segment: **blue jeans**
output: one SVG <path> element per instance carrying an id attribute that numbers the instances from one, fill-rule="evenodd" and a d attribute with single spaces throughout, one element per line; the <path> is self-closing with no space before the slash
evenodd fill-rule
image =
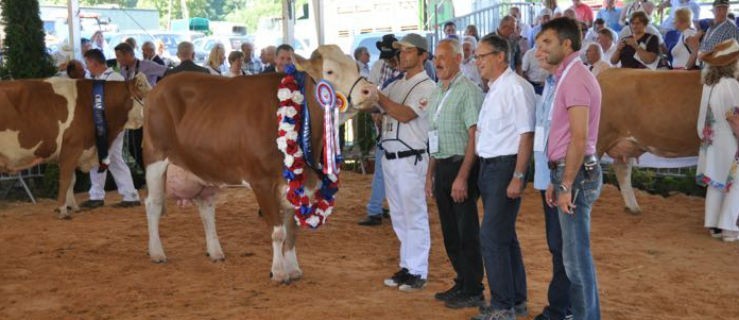
<path id="1" fill-rule="evenodd" d="M 375 151 L 375 166 L 372 183 L 371 195 L 367 207 L 367 212 L 368 216 L 372 216 L 381 217 L 383 212 L 383 202 L 385 199 L 385 191 L 383 174 L 382 163 L 382 159 L 384 155 L 384 151 L 378 146 Z"/>
<path id="2" fill-rule="evenodd" d="M 587 171 L 582 167 L 577 175 L 572 188 L 577 195 L 573 202 L 576 207 L 572 215 L 564 213 L 559 209 L 559 220 L 562 231 L 563 259 L 565 270 L 570 283 L 571 308 L 574 319 L 583 320 L 600 320 L 599 300 L 595 267 L 590 248 L 590 215 L 593 203 L 597 200 L 600 194 L 602 185 L 602 173 L 600 165 L 596 165 L 592 170 Z M 561 184 L 564 167 L 559 167 L 551 172 L 551 181 L 554 186 Z"/>
<path id="3" fill-rule="evenodd" d="M 570 285 L 563 262 L 562 253 L 562 233 L 559 221 L 559 217 L 558 208 L 547 206 L 545 195 L 545 191 L 541 191 L 542 202 L 544 211 L 546 231 L 547 244 L 552 257 L 552 277 L 548 289 L 548 306 L 545 307 L 542 313 L 547 319 L 554 320 L 562 320 L 566 315 L 570 314 Z"/>
<path id="4" fill-rule="evenodd" d="M 521 252 L 515 229 L 515 223 L 522 199 L 511 199 L 507 197 L 506 190 L 515 170 L 516 155 L 484 159 L 480 159 L 481 163 L 478 185 L 483 203 L 484 214 L 480 229 L 480 242 L 482 255 L 491 295 L 491 307 L 495 310 L 507 310 L 527 300 L 525 271 Z"/>

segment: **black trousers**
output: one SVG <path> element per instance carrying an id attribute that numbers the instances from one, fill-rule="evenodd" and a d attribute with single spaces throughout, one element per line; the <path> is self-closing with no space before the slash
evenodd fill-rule
<path id="1" fill-rule="evenodd" d="M 130 154 L 135 160 L 139 167 L 143 170 L 145 170 L 143 158 L 142 146 L 143 132 L 143 128 L 132 130 L 127 130 L 126 137 L 128 145 L 128 149 Z"/>
<path id="2" fill-rule="evenodd" d="M 437 159 L 434 174 L 433 192 L 437 204 L 446 252 L 456 273 L 455 283 L 460 286 L 465 294 L 472 295 L 480 295 L 483 290 L 482 280 L 484 272 L 480 248 L 479 223 L 477 204 L 479 193 L 477 184 L 479 167 L 479 163 L 475 163 L 469 174 L 467 183 L 468 191 L 468 197 L 464 202 L 455 203 L 451 197 L 452 185 L 461 167 L 463 158 L 458 156 L 447 159 Z"/>

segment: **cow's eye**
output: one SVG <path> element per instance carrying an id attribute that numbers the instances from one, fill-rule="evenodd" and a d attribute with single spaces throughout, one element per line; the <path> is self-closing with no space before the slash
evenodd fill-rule
<path id="1" fill-rule="evenodd" d="M 325 73 L 327 73 L 327 75 L 333 75 L 333 71 L 331 70 L 329 70 Z"/>

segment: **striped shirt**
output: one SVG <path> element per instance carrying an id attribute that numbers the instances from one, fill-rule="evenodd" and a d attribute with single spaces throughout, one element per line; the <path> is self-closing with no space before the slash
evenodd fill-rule
<path id="1" fill-rule="evenodd" d="M 739 41 L 739 33 L 735 24 L 729 20 L 725 20 L 725 21 L 717 25 L 710 27 L 707 31 L 702 42 L 701 43 L 699 51 L 704 53 L 713 50 L 714 47 L 720 43 L 726 40 L 733 38 Z"/>
<path id="2" fill-rule="evenodd" d="M 441 82 L 436 85 L 429 99 L 429 108 L 427 114 L 430 131 L 438 131 L 439 151 L 430 155 L 437 159 L 443 159 L 458 155 L 464 156 L 469 140 L 468 128 L 476 125 L 483 99 L 483 93 L 477 84 L 462 74 L 459 71 L 450 84 L 449 88 L 445 91 Z"/>

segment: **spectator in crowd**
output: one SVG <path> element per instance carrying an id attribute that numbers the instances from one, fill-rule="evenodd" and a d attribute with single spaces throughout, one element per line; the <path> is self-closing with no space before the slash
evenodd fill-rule
<path id="1" fill-rule="evenodd" d="M 579 22 L 578 24 L 579 26 L 579 23 L 582 23 L 582 21 L 579 21 L 577 18 L 575 10 L 572 8 L 568 8 L 564 10 L 562 15 L 565 17 Z"/>
<path id="2" fill-rule="evenodd" d="M 168 51 L 166 49 L 164 42 L 160 40 L 156 40 L 155 44 L 156 46 L 156 53 L 159 57 L 163 61 L 165 66 L 169 68 L 173 68 L 177 65 L 170 55 Z"/>
<path id="3" fill-rule="evenodd" d="M 618 32 L 623 28 L 619 22 L 621 14 L 622 9 L 615 6 L 615 0 L 604 0 L 604 6 L 600 9 L 596 15 L 596 19 L 602 19 L 605 23 L 606 27 Z"/>
<path id="4" fill-rule="evenodd" d="M 552 19 L 562 17 L 563 13 L 562 9 L 558 6 L 557 1 L 558 0 L 544 0 L 544 7 L 551 10 L 552 15 Z"/>
<path id="5" fill-rule="evenodd" d="M 480 38 L 478 30 L 476 26 L 472 24 L 469 24 L 465 29 L 464 36 L 470 36 L 474 37 L 476 41 L 479 41 Z"/>
<path id="6" fill-rule="evenodd" d="M 700 44 L 699 51 L 699 55 L 713 50 L 713 49 L 717 44 L 729 39 L 739 39 L 739 32 L 734 22 L 727 19 L 729 8 L 729 0 L 714 0 L 713 5 L 714 19 L 712 24 L 708 30 L 703 35 L 703 39 Z M 693 44 L 699 40 L 695 37 L 691 40 Z"/>
<path id="7" fill-rule="evenodd" d="M 69 61 L 66 65 L 66 73 L 69 78 L 74 79 L 85 79 L 87 71 L 81 61 L 73 59 Z"/>
<path id="8" fill-rule="evenodd" d="M 387 34 L 382 37 L 382 41 L 376 42 L 376 46 L 380 52 L 379 59 L 372 66 L 368 80 L 373 83 L 378 84 L 380 89 L 384 89 L 391 83 L 399 79 L 402 75 L 398 65 L 398 50 L 393 47 L 393 43 L 398 41 L 393 34 Z M 383 164 L 384 150 L 379 142 L 375 149 L 375 155 L 374 170 L 370 198 L 367 205 L 367 217 L 357 223 L 364 226 L 375 226 L 382 224 L 382 217 L 387 214 L 387 210 L 382 207 L 386 197 L 385 186 L 382 164 Z M 375 129 L 378 136 L 378 142 L 381 141 L 383 132 L 382 128 L 383 116 L 378 112 L 372 112 L 372 118 L 376 125 Z"/>
<path id="9" fill-rule="evenodd" d="M 179 65 L 173 68 L 166 71 L 165 76 L 181 72 L 191 72 L 210 73 L 208 69 L 197 65 L 193 61 L 195 54 L 194 47 L 192 43 L 187 41 L 183 41 L 178 44 L 177 51 L 177 58 L 181 61 Z"/>
<path id="10" fill-rule="evenodd" d="M 540 49 L 548 64 L 555 66 L 557 82 L 550 114 L 551 120 L 545 147 L 545 151 L 551 172 L 550 181 L 546 194 L 546 198 L 548 205 L 557 207 L 562 237 L 562 252 L 563 262 L 570 285 L 570 302 L 573 319 L 584 320 L 596 320 L 601 319 L 595 266 L 590 248 L 590 226 L 591 208 L 599 196 L 602 186 L 602 174 L 598 159 L 595 155 L 599 126 L 602 95 L 598 82 L 578 58 L 581 43 L 576 24 L 570 19 L 555 19 L 544 25 L 541 35 Z"/>
<path id="11" fill-rule="evenodd" d="M 90 209 L 103 206 L 104 204 L 105 192 L 104 188 L 106 183 L 107 171 L 109 171 L 113 177 L 118 188 L 118 192 L 122 197 L 122 201 L 112 206 L 122 208 L 140 206 L 139 194 L 134 186 L 130 170 L 123 158 L 123 149 L 124 131 L 121 131 L 114 139 L 109 150 L 109 164 L 107 169 L 99 170 L 98 166 L 93 167 L 89 173 L 91 186 L 89 192 L 89 200 L 80 204 L 80 207 Z M 86 63 L 93 78 L 98 80 L 113 81 L 124 81 L 124 77 L 119 73 L 107 66 L 105 57 L 100 49 L 90 49 L 84 56 Z"/>
<path id="12" fill-rule="evenodd" d="M 243 63 L 244 56 L 243 52 L 239 51 L 232 51 L 228 57 L 229 67 L 227 71 L 223 75 L 230 78 L 240 76 L 246 76 L 247 74 L 243 69 L 242 65 Z"/>
<path id="13" fill-rule="evenodd" d="M 603 54 L 601 46 L 598 43 L 592 42 L 586 45 L 586 59 L 588 67 L 592 74 L 597 77 L 601 72 L 612 67 L 611 64 L 607 62 L 602 59 Z"/>
<path id="14" fill-rule="evenodd" d="M 523 316 L 526 311 L 527 292 L 524 266 L 515 226 L 526 181 L 526 175 L 532 151 L 535 113 L 535 95 L 533 87 L 524 79 L 509 68 L 510 41 L 495 34 L 488 34 L 479 42 L 476 52 L 477 64 L 482 77 L 488 80 L 490 88 L 486 95 L 479 115 L 477 129 L 476 152 L 480 159 L 480 172 L 478 184 L 483 204 L 484 213 L 480 229 L 481 250 L 491 295 L 490 305 L 481 309 L 479 319 L 515 320 L 517 314 Z"/>
<path id="15" fill-rule="evenodd" d="M 605 29 L 612 32 L 614 41 L 618 41 L 618 33 L 614 30 L 606 26 L 605 21 L 599 18 L 594 21 L 593 25 L 587 32 L 584 38 L 583 37 L 583 42 L 593 42 L 597 41 L 598 32 Z"/>
<path id="16" fill-rule="evenodd" d="M 548 8 L 542 8 L 537 17 L 537 24 L 531 30 L 528 38 L 529 40 L 529 48 L 533 48 L 535 44 L 534 41 L 536 37 L 541 30 L 541 25 L 542 25 L 551 20 L 552 16 L 552 10 Z"/>
<path id="17" fill-rule="evenodd" d="M 543 91 L 544 83 L 549 73 L 545 70 L 541 68 L 535 54 L 536 52 L 536 46 L 526 52 L 523 57 L 522 66 L 522 76 L 533 85 L 535 93 L 538 95 L 541 95 Z"/>
<path id="18" fill-rule="evenodd" d="M 450 289 L 434 294 L 437 300 L 445 301 L 445 306 L 456 309 L 481 306 L 484 302 L 482 279 L 484 272 L 480 250 L 479 223 L 477 210 L 479 165 L 475 152 L 475 131 L 483 95 L 478 85 L 464 76 L 460 71 L 462 52 L 459 42 L 455 39 L 440 40 L 435 51 L 436 56 L 435 65 L 439 82 L 428 100 L 429 146 L 430 159 L 426 179 L 426 195 L 436 200 L 445 249 L 455 273 L 454 284 Z"/>
<path id="19" fill-rule="evenodd" d="M 576 19 L 577 20 L 584 23 L 589 29 L 593 22 L 593 12 L 591 8 L 587 4 L 583 4 L 581 0 L 572 0 L 573 5 L 572 8 L 575 11 Z"/>
<path id="20" fill-rule="evenodd" d="M 91 37 L 92 47 L 93 48 L 101 50 L 106 57 L 114 57 L 115 55 L 113 48 L 109 46 L 105 39 L 102 31 L 95 31 Z"/>
<path id="21" fill-rule="evenodd" d="M 81 45 L 80 49 L 83 57 L 85 53 L 92 48 L 92 42 L 88 39 L 83 37 L 81 40 L 80 45 Z"/>
<path id="22" fill-rule="evenodd" d="M 523 19 L 520 8 L 516 6 L 512 6 L 509 10 L 509 15 L 513 16 L 516 20 L 516 28 L 514 32 L 514 37 L 517 38 L 521 53 L 525 53 L 531 47 L 529 44 L 529 38 L 531 31 L 531 26 L 525 21 Z"/>
<path id="23" fill-rule="evenodd" d="M 522 55 L 517 40 L 513 38 L 516 27 L 516 18 L 509 15 L 507 15 L 502 18 L 497 30 L 493 34 L 497 35 L 502 38 L 507 40 L 509 43 L 507 59 L 512 70 L 521 75 L 521 63 Z"/>
<path id="24" fill-rule="evenodd" d="M 739 187 L 731 182 L 739 180 L 739 171 L 736 167 L 739 163 L 739 154 L 737 149 L 739 141 L 732 131 L 731 125 L 726 118 L 739 114 L 739 83 L 735 77 L 738 71 L 739 45 L 735 39 L 729 39 L 714 46 L 712 50 L 700 57 L 707 65 L 702 77 L 703 91 L 697 124 L 697 130 L 701 143 L 696 178 L 699 184 L 707 187 L 705 202 L 705 226 L 713 237 L 720 238 L 727 242 L 733 242 L 739 240 L 739 229 L 736 222 L 739 217 Z"/>
<path id="25" fill-rule="evenodd" d="M 692 69 L 695 65 L 697 54 L 697 47 L 690 48 L 688 45 L 688 39 L 697 35 L 696 29 L 691 28 L 692 22 L 692 13 L 687 7 L 682 7 L 677 9 L 674 15 L 674 25 L 675 31 L 679 32 L 679 37 L 674 46 L 670 49 L 671 63 L 672 69 Z"/>
<path id="26" fill-rule="evenodd" d="M 241 52 L 243 53 L 243 57 L 242 70 L 248 75 L 255 75 L 261 73 L 263 68 L 262 62 L 257 59 L 254 55 L 254 45 L 250 42 L 243 42 L 241 45 Z"/>
<path id="27" fill-rule="evenodd" d="M 669 31 L 675 29 L 675 22 L 677 10 L 684 8 L 688 9 L 692 14 L 693 19 L 699 20 L 700 16 L 700 5 L 694 0 L 662 0 L 657 9 L 659 16 L 663 14 L 664 9 L 671 8 L 669 12 L 669 16 L 662 21 L 661 28 L 664 30 Z"/>
<path id="28" fill-rule="evenodd" d="M 535 117 L 536 121 L 533 150 L 534 158 L 534 172 L 533 187 L 540 192 L 542 201 L 545 220 L 545 231 L 548 248 L 552 258 L 552 276 L 548 288 L 548 304 L 533 320 L 571 320 L 570 305 L 570 287 L 563 262 L 562 251 L 562 237 L 557 208 L 547 205 L 546 196 L 546 191 L 550 181 L 550 171 L 548 167 L 548 162 L 545 152 L 545 146 L 551 125 L 550 114 L 556 86 L 556 79 L 554 75 L 557 71 L 555 66 L 548 63 L 544 52 L 538 49 L 542 44 L 542 37 L 537 37 L 536 57 L 541 68 L 549 74 L 546 79 L 541 99 L 536 100 Z"/>
<path id="29" fill-rule="evenodd" d="M 463 56 L 463 60 L 461 66 L 461 70 L 462 74 L 475 83 L 482 89 L 484 87 L 478 70 L 476 64 L 474 57 L 474 53 L 477 46 L 477 42 L 474 37 L 470 36 L 465 36 L 462 45 Z"/>
<path id="30" fill-rule="evenodd" d="M 269 46 L 262 49 L 260 55 L 260 59 L 263 65 L 262 73 L 266 73 L 275 72 L 274 64 L 276 47 L 274 46 Z"/>
<path id="31" fill-rule="evenodd" d="M 155 44 L 151 41 L 148 41 L 144 42 L 141 48 L 143 59 L 144 60 L 149 60 L 161 65 L 165 65 L 165 63 L 161 57 L 156 53 L 156 49 Z"/>
<path id="32" fill-rule="evenodd" d="M 368 65 L 370 58 L 370 54 L 367 48 L 363 46 L 361 46 L 354 50 L 354 58 L 358 66 L 361 76 L 365 77 L 369 77 L 370 70 Z"/>
<path id="33" fill-rule="evenodd" d="M 223 44 L 217 43 L 219 44 L 214 45 L 209 54 L 205 67 L 209 70 L 210 74 L 215 75 L 222 75 L 224 71 L 225 54 L 225 50 Z"/>
<path id="34" fill-rule="evenodd" d="M 427 144 L 428 140 L 427 101 L 435 85 L 424 70 L 424 62 L 427 58 L 428 46 L 426 39 L 418 34 L 411 33 L 394 43 L 393 47 L 399 50 L 399 68 L 405 72 L 403 77 L 391 83 L 379 93 L 379 105 L 386 114 L 383 122 L 382 147 L 386 150 L 382 165 L 393 228 L 400 243 L 400 270 L 384 281 L 385 285 L 407 292 L 418 291 L 425 287 L 428 274 L 428 257 L 431 243 L 426 198 L 424 193 L 428 162 Z"/>
<path id="35" fill-rule="evenodd" d="M 629 23 L 629 27 L 633 34 L 621 39 L 618 43 L 617 48 L 612 57 L 610 62 L 614 65 L 620 63 L 622 68 L 639 68 L 637 69 L 649 68 L 657 61 L 659 53 L 659 44 L 657 36 L 646 32 L 646 27 L 649 23 L 649 19 L 644 11 L 638 11 L 633 14 Z"/>
<path id="36" fill-rule="evenodd" d="M 653 35 L 657 36 L 658 42 L 659 43 L 661 52 L 667 52 L 666 46 L 664 47 L 665 43 L 662 34 L 656 26 L 651 20 L 646 27 L 646 32 Z M 632 35 L 632 30 L 629 26 L 624 28 L 622 28 L 617 37 L 614 38 L 614 42 Z M 648 18 L 652 16 L 651 12 L 654 6 L 645 6 L 646 9 L 637 11 L 638 12 L 643 12 Z"/>
<path id="37" fill-rule="evenodd" d="M 443 30 L 446 37 L 457 37 L 456 31 L 457 32 L 455 23 L 451 21 L 447 21 L 443 26 Z"/>
<path id="38" fill-rule="evenodd" d="M 613 56 L 617 49 L 617 45 L 614 42 L 613 34 L 610 30 L 606 29 L 602 29 L 602 30 L 598 32 L 597 43 L 600 44 L 603 54 L 602 59 L 605 61 L 610 62 Z"/>
<path id="39" fill-rule="evenodd" d="M 619 21 L 622 26 L 626 26 L 629 25 L 632 15 L 636 12 L 642 11 L 646 13 L 649 18 L 655 7 L 655 5 L 648 0 L 634 0 L 632 3 L 628 4 L 622 9 L 621 14 Z M 623 35 L 618 35 L 623 38 Z M 624 28 L 623 30 L 629 28 Z"/>
<path id="40" fill-rule="evenodd" d="M 131 37 L 129 37 L 125 39 L 124 42 L 128 44 L 133 48 L 135 57 L 138 59 L 142 59 L 142 54 L 137 42 L 135 38 Z"/>

